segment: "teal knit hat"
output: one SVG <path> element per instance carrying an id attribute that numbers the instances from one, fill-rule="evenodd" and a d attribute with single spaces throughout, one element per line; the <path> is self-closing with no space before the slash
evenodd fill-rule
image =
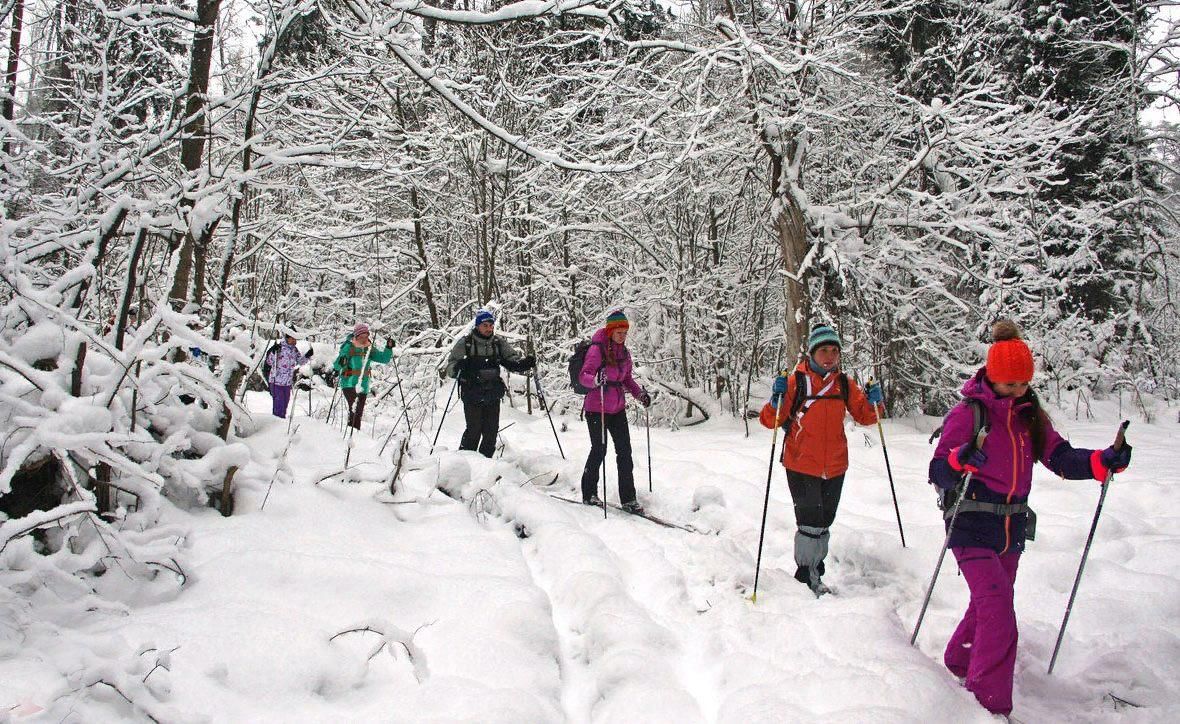
<path id="1" fill-rule="evenodd" d="M 807 347 L 809 355 L 813 354 L 817 347 L 827 344 L 835 344 L 837 347 L 842 348 L 842 342 L 837 332 L 831 326 L 825 325 L 819 325 L 812 329 L 808 339 Z"/>

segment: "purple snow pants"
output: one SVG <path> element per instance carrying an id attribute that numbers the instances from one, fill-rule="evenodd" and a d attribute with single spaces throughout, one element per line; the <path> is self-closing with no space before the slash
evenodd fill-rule
<path id="1" fill-rule="evenodd" d="M 270 388 L 272 396 L 272 412 L 274 416 L 285 419 L 289 402 L 292 387 L 272 384 Z"/>
<path id="2" fill-rule="evenodd" d="M 989 712 L 1008 715 L 1012 709 L 1013 677 L 1018 635 L 1015 616 L 1013 593 L 1020 553 L 999 554 L 987 548 L 960 547 L 952 549 L 970 591 L 970 600 L 963 618 L 948 642 L 944 655 L 944 664 L 956 676 L 965 678 L 965 686 Z"/>

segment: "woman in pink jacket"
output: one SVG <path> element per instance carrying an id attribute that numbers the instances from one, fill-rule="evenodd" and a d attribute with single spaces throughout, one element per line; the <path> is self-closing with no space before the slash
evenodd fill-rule
<path id="1" fill-rule="evenodd" d="M 606 455 L 605 427 L 614 443 L 617 462 L 620 499 L 624 508 L 631 512 L 643 512 L 635 496 L 632 454 L 625 408 L 625 390 L 647 407 L 651 404 L 651 396 L 633 379 L 631 355 L 625 345 L 630 324 L 621 309 L 608 314 L 605 326 L 593 335 L 580 375 L 580 383 L 591 390 L 585 395 L 583 409 L 590 436 L 591 448 L 584 470 L 581 483 L 583 501 L 589 505 L 602 506 L 602 501 L 597 494 L 599 472 Z"/>
<path id="2" fill-rule="evenodd" d="M 1092 478 L 1103 484 L 1109 471 L 1120 472 L 1130 464 L 1131 445 L 1098 450 L 1074 447 L 1057 433 L 1030 384 L 1034 375 L 1034 360 L 1016 325 L 1008 319 L 996 323 L 985 366 L 962 386 L 963 399 L 945 418 L 942 435 L 930 466 L 931 481 L 944 491 L 957 490 L 968 471 L 972 475 L 948 541 L 970 593 L 967 610 L 944 650 L 944 663 L 989 712 L 1008 716 L 1012 709 L 1013 682 L 1018 636 L 1014 605 L 1014 588 L 1019 560 L 1035 519 L 1028 507 L 1034 463 L 1039 462 L 1062 478 L 1078 480 Z M 974 446 L 975 418 L 971 405 L 977 405 L 989 431 L 981 449 Z"/>

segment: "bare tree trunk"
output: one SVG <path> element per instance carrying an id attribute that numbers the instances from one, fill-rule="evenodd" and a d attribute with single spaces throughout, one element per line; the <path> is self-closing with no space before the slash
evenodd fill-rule
<path id="1" fill-rule="evenodd" d="M 800 270 L 810 248 L 806 222 L 802 211 L 788 186 L 789 181 L 784 178 L 784 165 L 793 162 L 790 155 L 804 153 L 796 142 L 789 143 L 786 154 L 782 153 L 777 143 L 773 143 L 764 137 L 763 144 L 770 161 L 770 190 L 772 198 L 772 209 L 777 211 L 773 224 L 782 257 L 783 269 L 786 274 L 784 296 L 786 307 L 783 321 L 787 355 L 802 353 L 811 316 L 811 304 L 808 293 L 806 275 Z"/>
<path id="2" fill-rule="evenodd" d="M 181 164 L 194 182 L 201 168 L 207 132 L 205 108 L 209 82 L 215 27 L 221 0 L 197 0 L 197 16 L 190 58 L 189 77 L 185 95 L 185 123 L 180 156 Z M 175 308 L 183 308 L 186 302 L 200 303 L 203 295 L 203 269 L 194 272 L 194 264 L 203 262 L 210 240 L 217 225 L 215 221 L 206 226 L 195 239 L 191 230 L 184 232 L 182 240 L 172 242 L 173 251 L 180 254 L 169 297 Z M 181 199 L 181 206 L 188 211 L 192 210 L 198 188 L 192 188 Z"/>
<path id="3" fill-rule="evenodd" d="M 234 366 L 226 385 L 226 391 L 228 399 L 232 400 L 236 394 L 243 380 L 246 371 L 244 366 L 236 362 L 230 362 Z M 221 418 L 217 433 L 218 437 L 226 441 L 232 425 L 233 415 L 232 408 L 227 404 L 223 402 L 221 413 Z"/>
<path id="4" fill-rule="evenodd" d="M 414 238 L 423 276 L 419 286 L 425 300 L 429 312 L 432 329 L 438 329 L 440 325 L 440 319 L 431 284 L 428 268 L 428 263 L 424 240 L 422 224 L 422 212 L 416 187 L 411 186 L 410 193 L 411 207 L 413 211 Z"/>
<path id="5" fill-rule="evenodd" d="M 113 489 L 109 484 L 111 479 L 111 469 L 110 465 L 104 462 L 98 462 L 95 467 L 95 492 L 97 512 L 100 514 L 108 513 L 114 510 Z"/>
<path id="6" fill-rule="evenodd" d="M 577 309 L 577 278 L 576 273 L 570 273 L 570 286 L 568 298 L 569 302 L 569 309 L 568 316 L 570 324 L 570 338 L 577 338 L 578 334 Z M 569 231 L 565 229 L 562 233 L 562 252 L 564 269 L 570 270 L 571 263 Z M 563 227 L 566 222 L 566 218 L 563 212 L 562 217 Z"/>
<path id="7" fill-rule="evenodd" d="M 114 217 L 105 228 L 100 228 L 100 233 L 93 256 L 90 262 L 94 270 L 94 275 L 86 277 L 80 281 L 74 291 L 74 299 L 67 305 L 75 309 L 80 309 L 92 278 L 98 274 L 111 241 L 120 231 L 128 212 L 126 208 L 120 208 Z"/>
<path id="8" fill-rule="evenodd" d="M 70 394 L 74 397 L 80 397 L 83 373 L 83 369 L 87 352 L 87 345 L 85 340 L 79 343 L 74 365 L 71 375 L 71 381 Z"/>
<path id="9" fill-rule="evenodd" d="M 231 209 L 231 228 L 223 258 L 218 287 L 215 291 L 215 304 L 212 337 L 220 340 L 223 318 L 225 296 L 228 292 L 228 285 L 240 235 L 241 222 L 243 210 L 249 199 L 249 189 L 245 180 L 238 184 L 238 193 L 233 202 Z M 242 152 L 242 161 L 243 179 L 247 177 L 252 167 L 252 140 L 254 136 L 257 110 L 261 95 L 261 78 L 269 71 L 269 67 L 260 70 L 260 78 L 252 93 L 244 125 L 243 134 L 245 141 Z"/>
<path id="10" fill-rule="evenodd" d="M 232 465 L 227 471 L 223 481 L 220 497 L 219 511 L 225 517 L 232 515 L 233 509 L 232 483 L 238 468 Z"/>
<path id="11" fill-rule="evenodd" d="M 805 276 L 800 274 L 800 268 L 809 248 L 802 211 L 788 195 L 779 197 L 782 207 L 774 222 L 774 226 L 782 254 L 784 271 L 788 274 L 784 292 L 786 307 L 783 321 L 788 353 L 802 353 L 811 314 L 811 306 Z"/>
<path id="12" fill-rule="evenodd" d="M 12 15 L 9 50 L 6 72 L 6 93 L 0 104 L 0 113 L 3 117 L 4 121 L 11 122 L 15 120 L 15 102 L 18 86 L 17 82 L 23 23 L 24 0 L 15 0 Z M 9 155 L 11 147 L 11 135 L 5 134 L 2 146 L 3 155 Z"/>

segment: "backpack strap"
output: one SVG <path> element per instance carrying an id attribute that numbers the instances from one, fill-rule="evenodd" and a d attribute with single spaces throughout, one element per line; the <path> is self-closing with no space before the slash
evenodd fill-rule
<path id="1" fill-rule="evenodd" d="M 818 400 L 829 399 L 840 399 L 847 407 L 847 377 L 842 373 L 826 385 L 820 390 L 820 394 L 811 394 L 810 387 L 810 378 L 802 370 L 795 370 L 795 391 L 785 429 L 789 432 L 794 421 L 801 420 L 814 402 Z M 839 394 L 823 394 L 838 380 L 843 384 L 843 388 Z"/>
<path id="2" fill-rule="evenodd" d="M 973 418 L 972 443 L 977 440 L 980 433 L 986 421 L 986 412 L 981 401 L 974 398 L 968 398 L 967 402 L 972 411 Z"/>
<path id="3" fill-rule="evenodd" d="M 807 382 L 807 375 L 802 371 L 796 370 L 794 374 L 795 378 L 795 393 L 792 399 L 788 420 L 794 420 L 799 413 L 806 399 L 805 393 Z"/>
<path id="4" fill-rule="evenodd" d="M 499 346 L 501 338 L 494 334 L 489 340 L 492 346 L 492 356 L 483 359 L 489 359 L 498 366 L 500 362 Z M 475 341 L 474 340 L 475 331 L 473 330 L 466 335 L 465 350 L 465 356 L 470 359 L 475 359 L 474 348 Z"/>

